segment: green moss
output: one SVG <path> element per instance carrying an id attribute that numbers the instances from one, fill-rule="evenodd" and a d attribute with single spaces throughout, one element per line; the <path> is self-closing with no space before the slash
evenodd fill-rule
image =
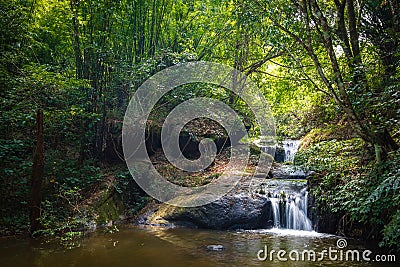
<path id="1" fill-rule="evenodd" d="M 110 221 L 114 221 L 118 220 L 120 215 L 124 213 L 124 208 L 123 203 L 119 196 L 116 194 L 111 194 L 111 192 L 106 192 L 101 198 L 94 207 L 93 210 L 94 215 L 95 213 L 95 220 L 98 224 L 102 224 L 106 223 Z"/>
<path id="2" fill-rule="evenodd" d="M 257 146 L 251 143 L 250 146 L 250 153 L 251 155 L 255 155 L 259 156 L 261 153 L 261 149 Z"/>
<path id="3" fill-rule="evenodd" d="M 309 133 L 302 138 L 302 143 L 300 149 L 304 149 L 314 144 L 324 141 L 328 141 L 336 139 L 337 140 L 344 140 L 351 139 L 355 137 L 354 132 L 351 127 L 345 124 L 343 125 L 338 125 L 328 125 L 322 128 L 316 128 L 312 129 Z"/>

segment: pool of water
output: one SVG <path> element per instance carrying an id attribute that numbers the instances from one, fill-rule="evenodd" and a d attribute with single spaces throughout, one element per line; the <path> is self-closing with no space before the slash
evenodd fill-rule
<path id="1" fill-rule="evenodd" d="M 246 231 L 218 231 L 174 228 L 122 226 L 118 233 L 108 234 L 100 230 L 87 236 L 79 241 L 80 246 L 72 249 L 65 249 L 56 243 L 37 239 L 0 239 L 0 266 L 142 266 L 261 266 L 396 266 L 396 264 L 387 262 L 383 265 L 372 261 L 377 253 L 382 253 L 357 240 L 346 239 L 347 245 L 341 249 L 337 246 L 340 237 L 304 231 L 274 229 Z M 318 253 L 330 247 L 337 250 L 337 260 L 330 258 L 326 254 L 323 260 L 319 262 L 319 258 L 309 260 L 306 253 L 302 260 L 301 253 L 305 250 L 312 250 Z M 347 250 L 360 250 L 360 257 L 366 248 L 373 252 L 369 257 L 372 262 L 358 261 L 352 261 L 349 253 L 350 262 L 345 260 L 345 254 Z M 269 257 L 272 250 L 277 251 L 264 261 L 258 260 L 257 253 L 262 258 L 266 250 Z M 223 250 L 209 250 L 208 245 L 223 245 Z M 286 254 L 279 260 L 276 254 L 280 250 L 285 250 Z M 297 261 L 289 259 L 289 253 L 296 260 L 296 251 L 300 254 Z M 340 250 L 343 252 L 343 260 L 340 260 Z"/>

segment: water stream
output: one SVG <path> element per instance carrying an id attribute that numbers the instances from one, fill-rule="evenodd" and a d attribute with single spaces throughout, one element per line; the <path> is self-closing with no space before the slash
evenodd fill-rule
<path id="1" fill-rule="evenodd" d="M 308 193 L 304 187 L 300 192 L 297 192 L 284 198 L 270 198 L 272 207 L 274 223 L 274 228 L 282 228 L 308 231 L 312 231 L 312 225 L 311 220 L 307 217 L 308 201 Z"/>
<path id="2" fill-rule="evenodd" d="M 271 260 L 260 261 L 256 254 L 267 247 L 269 251 L 274 250 L 284 250 L 288 252 L 292 250 L 310 250 L 321 251 L 330 247 L 337 249 L 337 241 L 339 237 L 312 232 L 293 230 L 282 230 L 276 233 L 274 229 L 264 230 L 234 231 L 216 231 L 196 229 L 124 226 L 118 233 L 110 234 L 104 233 L 100 230 L 87 236 L 79 241 L 79 247 L 71 249 L 64 249 L 55 242 L 48 242 L 44 240 L 16 239 L 0 240 L 0 252 L 1 266 L 5 267 L 24 266 L 39 266 L 43 267 L 64 266 L 106 267 L 115 266 L 147 266 L 151 267 L 170 266 L 194 267 L 223 266 L 342 266 L 368 266 L 372 267 L 379 266 L 376 262 L 369 263 L 362 261 L 354 261 L 350 262 L 326 259 L 319 261 L 296 260 L 281 261 L 275 257 Z M 346 248 L 351 249 L 363 250 L 369 247 L 365 244 L 356 240 L 348 239 Z M 206 248 L 211 244 L 222 245 L 224 249 L 217 251 L 213 251 Z M 368 248 L 376 252 L 375 248 Z"/>
<path id="3" fill-rule="evenodd" d="M 311 231 L 312 229 L 312 225 L 311 221 L 308 217 L 308 196 L 306 180 L 306 174 L 300 170 L 298 170 L 289 165 L 274 166 L 273 173 L 278 176 L 272 182 L 268 181 L 264 191 L 268 193 L 271 203 L 273 222 L 273 227 L 279 229 L 289 229 Z M 293 140 L 287 139 L 281 142 L 284 150 L 284 162 L 292 162 L 301 142 L 300 140 Z M 263 151 L 267 153 L 269 147 L 259 142 L 257 144 L 261 149 Z M 296 178 L 294 179 L 281 179 L 284 177 Z M 276 170 L 277 167 L 279 171 Z"/>
<path id="4" fill-rule="evenodd" d="M 229 231 L 216 231 L 200 229 L 124 226 L 120 227 L 119 232 L 111 234 L 99 230 L 86 236 L 78 241 L 77 247 L 70 249 L 65 249 L 56 242 L 42 239 L 0 239 L 0 252 L 1 266 L 5 267 L 24 266 L 38 266 L 42 267 L 65 266 L 105 267 L 114 266 L 178 266 L 206 267 L 211 266 L 341 266 L 367 267 L 384 266 L 397 266 L 395 262 L 387 262 L 381 263 L 373 260 L 376 254 L 380 254 L 378 248 L 371 247 L 359 240 L 346 239 L 345 246 L 339 246 L 339 241 L 344 239 L 337 236 L 319 233 L 312 231 L 312 224 L 308 216 L 308 194 L 306 189 L 307 181 L 303 179 L 266 179 L 264 190 L 271 201 L 271 215 L 269 219 L 272 227 L 268 229 Z M 358 251 L 361 255 L 366 249 L 371 250 L 370 261 L 343 258 L 347 250 Z M 312 259 L 302 258 L 288 259 L 289 255 L 303 252 L 313 251 L 324 256 Z M 287 161 L 292 161 L 299 144 L 289 143 L 285 146 Z M 285 260 L 270 256 L 272 251 L 285 251 L 286 255 Z M 335 251 L 334 256 L 322 253 L 331 249 Z M 216 250 L 209 249 L 209 247 L 224 248 Z M 259 260 L 262 255 L 264 260 Z"/>
<path id="5" fill-rule="evenodd" d="M 284 161 L 287 162 L 294 162 L 294 157 L 300 145 L 301 141 L 299 140 L 292 140 L 288 139 L 283 141 L 282 140 L 282 145 L 285 152 L 285 156 Z"/>

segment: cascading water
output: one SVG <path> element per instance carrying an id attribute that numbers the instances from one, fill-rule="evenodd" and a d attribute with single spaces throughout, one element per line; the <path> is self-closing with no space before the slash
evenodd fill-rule
<path id="1" fill-rule="evenodd" d="M 312 223 L 308 216 L 307 210 L 308 208 L 308 193 L 306 189 L 307 184 L 306 179 L 307 179 L 306 174 L 303 170 L 298 170 L 291 165 L 280 164 L 276 164 L 271 172 L 274 179 L 265 182 L 265 187 L 262 191 L 267 193 L 270 197 L 272 211 L 268 220 L 268 226 L 272 225 L 274 229 L 287 229 L 308 231 L 312 231 Z M 287 139 L 281 142 L 284 150 L 284 157 L 281 159 L 286 162 L 293 162 L 296 153 L 302 140 L 293 140 Z M 269 153 L 270 146 L 269 146 L 260 140 L 254 143 L 265 153 Z"/>
<path id="2" fill-rule="evenodd" d="M 271 202 L 272 208 L 273 213 L 274 227 L 279 228 L 280 226 L 280 202 L 279 198 L 270 198 Z"/>
<path id="3" fill-rule="evenodd" d="M 285 152 L 284 162 L 292 162 L 294 161 L 294 157 L 298 149 L 301 142 L 300 140 L 285 140 L 283 141 L 282 142 L 283 148 Z"/>
<path id="4" fill-rule="evenodd" d="M 308 193 L 305 188 L 299 192 L 288 196 L 284 198 L 270 198 L 271 202 L 274 224 L 273 224 L 275 228 L 284 228 L 289 229 L 311 231 L 312 229 L 312 225 L 311 220 L 307 217 L 308 197 Z"/>

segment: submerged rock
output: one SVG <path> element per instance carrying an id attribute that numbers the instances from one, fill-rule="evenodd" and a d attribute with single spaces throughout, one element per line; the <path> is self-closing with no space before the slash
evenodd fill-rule
<path id="1" fill-rule="evenodd" d="M 207 248 L 207 250 L 215 251 L 219 251 L 224 250 L 224 246 L 222 245 L 208 245 Z"/>

